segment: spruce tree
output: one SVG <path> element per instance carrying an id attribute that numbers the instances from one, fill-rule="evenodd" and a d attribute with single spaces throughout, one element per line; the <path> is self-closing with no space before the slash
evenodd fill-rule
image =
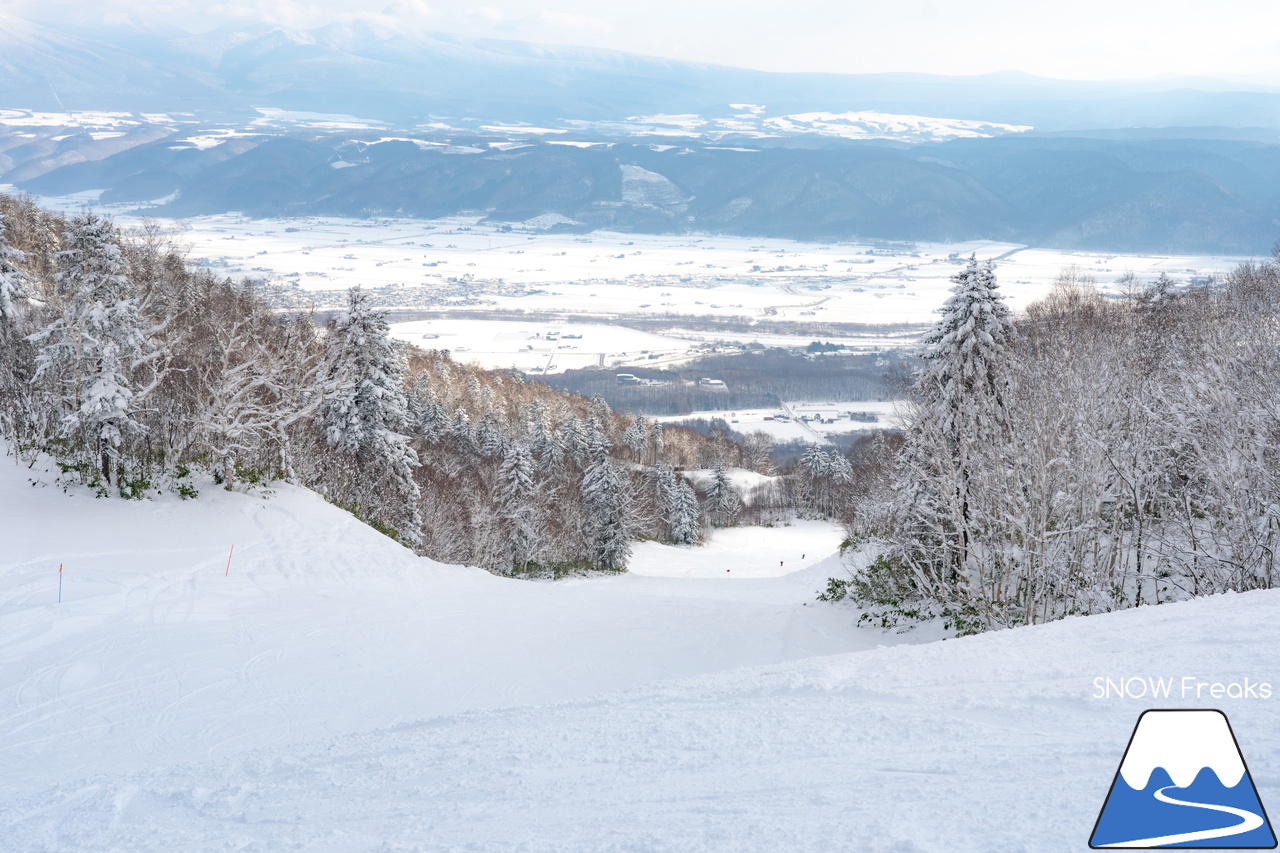
<path id="1" fill-rule="evenodd" d="M 505 538 L 509 563 L 512 567 L 521 567 L 532 559 L 536 546 L 536 531 L 531 521 L 535 487 L 533 479 L 533 460 L 527 447 L 522 441 L 513 441 L 507 446 L 499 473 L 499 506 L 505 525 Z"/>
<path id="2" fill-rule="evenodd" d="M 14 441 L 16 448 L 29 442 L 35 424 L 38 419 L 31 386 L 30 343 L 24 339 L 20 326 L 21 316 L 20 304 L 28 297 L 29 278 L 17 267 L 24 257 L 8 242 L 4 215 L 0 213 L 0 436 Z"/>
<path id="3" fill-rule="evenodd" d="M 1010 495 L 984 493 L 982 486 L 1004 462 L 1012 436 L 1006 402 L 1010 379 L 1009 350 L 1014 333 L 1009 310 L 999 291 L 992 263 L 979 264 L 972 256 L 966 269 L 952 278 L 954 285 L 935 325 L 923 338 L 922 361 L 913 389 L 915 416 L 908 428 L 900 458 L 901 477 L 897 487 L 898 557 L 913 571 L 915 588 L 927 590 L 938 601 L 964 602 L 984 583 L 982 575 L 996 567 L 984 565 L 974 550 L 976 529 L 999 518 L 985 503 L 1006 501 Z"/>
<path id="4" fill-rule="evenodd" d="M 628 526 L 628 501 L 619 476 L 602 443 L 597 442 L 591 459 L 584 474 L 581 489 L 584 519 L 583 528 L 584 542 L 587 558 L 594 566 L 606 569 L 624 569 L 631 552 L 627 534 Z"/>
<path id="5" fill-rule="evenodd" d="M 637 416 L 629 425 L 623 435 L 623 442 L 630 448 L 634 461 L 644 461 L 644 453 L 648 439 L 648 432 L 645 419 Z"/>
<path id="6" fill-rule="evenodd" d="M 663 426 L 660 422 L 655 421 L 651 423 L 650 434 L 650 444 L 652 449 L 654 463 L 658 461 L 663 457 L 664 451 Z"/>
<path id="7" fill-rule="evenodd" d="M 475 447 L 474 431 L 470 423 L 470 419 L 465 410 L 458 408 L 454 413 L 447 430 L 448 436 L 453 447 L 460 452 L 467 453 L 474 451 Z"/>
<path id="8" fill-rule="evenodd" d="M 22 262 L 24 256 L 9 243 L 6 234 L 5 216 L 0 212 L 0 334 L 16 325 L 18 314 L 18 302 L 28 297 L 27 287 L 29 280 L 28 276 L 19 269 L 18 264 Z"/>
<path id="9" fill-rule="evenodd" d="M 504 452 L 504 442 L 496 417 L 492 411 L 486 411 L 481 417 L 475 431 L 475 443 L 482 456 L 490 459 L 494 459 L 502 456 Z"/>
<path id="10" fill-rule="evenodd" d="M 718 462 L 713 467 L 713 479 L 707 491 L 707 507 L 709 519 L 717 526 L 727 526 L 733 523 L 741 508 L 741 503 L 722 463 Z"/>
<path id="11" fill-rule="evenodd" d="M 419 540 L 421 520 L 417 507 L 420 493 L 411 471 L 420 464 L 416 454 L 407 444 L 407 401 L 399 383 L 404 368 L 391 340 L 385 314 L 369 307 L 367 295 L 357 286 L 348 293 L 348 308 L 335 319 L 329 332 L 326 398 L 316 418 L 324 439 L 334 448 L 354 455 L 362 468 L 382 477 L 390 488 L 390 496 L 365 489 L 370 510 L 391 519 L 399 537 L 410 543 Z"/>
<path id="12" fill-rule="evenodd" d="M 679 544 L 695 544 L 700 536 L 699 521 L 700 511 L 695 490 L 681 478 L 674 483 L 671 507 L 668 515 L 669 537 L 672 542 Z"/>
<path id="13" fill-rule="evenodd" d="M 121 462 L 124 440 L 139 431 L 133 412 L 135 391 L 129 375 L 147 346 L 143 323 L 131 293 L 125 265 L 113 224 L 90 213 L 73 219 L 65 236 L 67 249 L 58 255 L 62 268 L 57 281 L 62 304 L 59 316 L 32 338 L 39 346 L 36 378 L 45 382 L 61 400 L 63 411 L 61 430 L 67 452 L 92 459 L 109 485 L 114 464 Z"/>

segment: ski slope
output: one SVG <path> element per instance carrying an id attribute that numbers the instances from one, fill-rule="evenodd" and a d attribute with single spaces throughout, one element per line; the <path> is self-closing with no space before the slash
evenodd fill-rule
<path id="1" fill-rule="evenodd" d="M 0 577 L 0 842 L 5 850 L 488 851 L 1064 851 L 1084 848 L 1144 700 L 1094 699 L 1095 677 L 1159 676 L 1273 680 L 1280 597 L 1270 592 L 1217 598 L 942 642 L 936 633 L 885 634 L 854 627 L 855 612 L 811 600 L 830 573 L 838 530 L 820 523 L 720 532 L 705 549 L 639 544 L 630 575 L 548 582 L 520 582 L 420 559 L 306 491 L 280 485 L 272 496 L 229 494 L 208 485 L 199 500 L 105 501 L 28 483 L 36 474 L 5 459 L 0 469 L 0 515 L 6 520 Z M 1273 700 L 1192 699 L 1177 705 L 1222 708 L 1229 715 L 1264 802 L 1280 802 L 1280 720 Z M 64 565 L 63 604 L 57 604 L 57 564 Z"/>

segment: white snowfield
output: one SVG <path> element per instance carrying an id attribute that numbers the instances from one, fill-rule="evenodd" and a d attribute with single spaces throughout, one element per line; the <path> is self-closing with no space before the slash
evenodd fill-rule
<path id="1" fill-rule="evenodd" d="M 640 543 L 629 575 L 555 582 L 520 582 L 420 559 L 303 490 L 282 486 L 270 497 L 223 493 L 207 483 L 199 500 L 109 501 L 28 485 L 33 473 L 5 459 L 0 471 L 0 768 L 0 847 L 7 851 L 982 851 L 1083 851 L 1143 701 L 1092 699 L 1096 676 L 1191 674 L 1215 680 L 1271 679 L 1280 632 L 1276 592 L 1229 596 L 943 642 L 934 633 L 884 634 L 854 627 L 856 612 L 811 601 L 830 573 L 838 530 L 818 523 L 719 534 L 701 550 Z M 1264 802 L 1280 801 L 1280 722 L 1274 701 L 1223 700 Z M 58 563 L 64 564 L 63 604 L 56 604 Z"/>

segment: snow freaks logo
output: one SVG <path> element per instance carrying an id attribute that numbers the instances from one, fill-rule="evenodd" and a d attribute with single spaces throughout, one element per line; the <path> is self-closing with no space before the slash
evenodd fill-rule
<path id="1" fill-rule="evenodd" d="M 1216 710 L 1147 710 L 1139 718 L 1094 828 L 1089 847 L 1095 849 L 1127 848 L 1274 849 L 1278 844 L 1225 714 Z"/>

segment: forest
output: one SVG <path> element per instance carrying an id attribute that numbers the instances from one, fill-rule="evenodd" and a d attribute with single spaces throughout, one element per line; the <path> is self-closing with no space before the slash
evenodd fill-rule
<path id="1" fill-rule="evenodd" d="M 416 350 L 389 339 L 387 320 L 356 287 L 346 308 L 321 325 L 309 313 L 275 314 L 247 281 L 238 283 L 187 264 L 181 246 L 155 224 L 127 233 L 91 211 L 68 218 L 42 209 L 30 197 L 0 195 L 0 432 L 18 462 L 31 465 L 43 454 L 57 462 L 64 486 L 83 485 L 101 497 L 143 498 L 168 490 L 195 499 L 200 471 L 226 489 L 267 487 L 276 478 L 302 484 L 426 556 L 507 574 L 550 576 L 570 571 L 623 569 L 635 539 L 698 543 L 707 524 L 728 524 L 748 517 L 726 470 L 744 463 L 770 471 L 768 454 L 747 453 L 733 441 L 618 414 L 603 400 L 558 391 L 503 371 L 490 372 L 455 362 L 445 352 Z M 710 478 L 685 476 L 692 469 L 710 469 Z"/>
<path id="2" fill-rule="evenodd" d="M 898 352 L 846 353 L 825 351 L 817 341 L 804 352 L 775 347 L 750 349 L 746 352 L 705 355 L 679 367 L 666 369 L 626 368 L 630 374 L 655 384 L 621 385 L 614 379 L 619 370 L 571 369 L 544 379 L 550 385 L 577 393 L 603 397 L 616 409 L 637 411 L 653 417 L 695 412 L 778 407 L 785 401 L 801 399 L 839 401 L 882 400 L 895 399 L 910 376 L 910 361 Z M 698 383 L 702 377 L 721 379 L 726 386 L 712 388 Z"/>
<path id="3" fill-rule="evenodd" d="M 1145 284 L 1128 275 L 1121 298 L 1104 298 L 1092 280 L 1075 269 L 1064 270 L 1047 298 L 1015 318 L 1003 301 L 993 266 L 972 261 L 958 276 L 937 325 L 926 335 L 910 398 L 908 426 L 899 441 L 865 449 L 862 477 L 846 500 L 846 521 L 852 540 L 868 545 L 875 561 L 850 577 L 832 579 L 824 598 L 851 598 L 869 609 L 863 619 L 889 627 L 941 617 L 961 634 L 1231 591 L 1271 588 L 1277 583 L 1276 551 L 1280 535 L 1280 260 L 1241 264 L 1222 280 L 1181 288 L 1165 276 Z"/>

